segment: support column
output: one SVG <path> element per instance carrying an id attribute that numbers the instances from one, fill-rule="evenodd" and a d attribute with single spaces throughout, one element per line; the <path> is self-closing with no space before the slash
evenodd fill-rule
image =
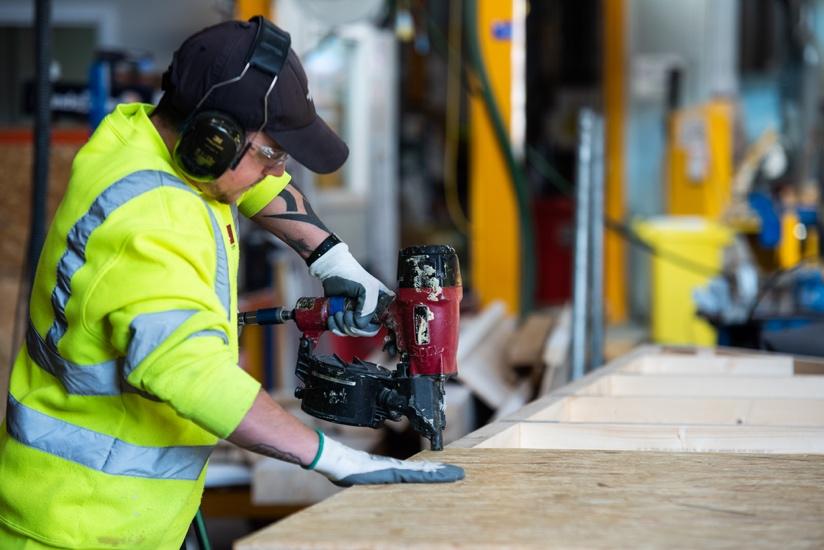
<path id="1" fill-rule="evenodd" d="M 519 311 L 520 260 L 518 223 L 516 201 L 505 160 L 496 142 L 494 130 L 481 98 L 473 96 L 470 100 L 470 195 L 469 199 L 470 219 L 471 283 L 484 305 L 495 300 L 503 300 L 510 315 Z M 494 0 L 477 0 L 477 30 L 481 52 L 493 93 L 507 128 L 511 127 L 512 46 L 510 33 L 513 15 L 513 2 Z"/>
<path id="2" fill-rule="evenodd" d="M 603 44 L 603 82 L 606 134 L 605 150 L 606 214 L 609 219 L 620 222 L 625 221 L 624 181 L 625 169 L 625 147 L 624 142 L 626 107 L 626 88 L 625 77 L 627 73 L 625 33 L 626 27 L 626 0 L 603 0 L 604 39 Z M 625 245 L 620 236 L 610 230 L 605 237 L 605 296 L 607 317 L 610 322 L 617 324 L 627 319 L 627 304 L 626 255 Z"/>

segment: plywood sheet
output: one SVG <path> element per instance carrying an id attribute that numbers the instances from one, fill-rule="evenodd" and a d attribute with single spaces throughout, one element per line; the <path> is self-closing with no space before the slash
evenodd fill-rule
<path id="1" fill-rule="evenodd" d="M 824 460 L 817 456 L 780 456 L 539 450 L 446 449 L 438 458 L 463 465 L 468 476 L 464 482 L 448 485 L 358 487 L 346 491 L 236 543 L 236 550 L 303 549 L 367 549 L 606 548 L 661 547 L 708 548 L 754 548 L 823 547 L 824 539 Z"/>

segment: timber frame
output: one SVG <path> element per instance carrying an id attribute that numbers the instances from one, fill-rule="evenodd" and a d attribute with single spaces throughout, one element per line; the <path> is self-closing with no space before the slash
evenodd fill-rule
<path id="1" fill-rule="evenodd" d="M 713 349 L 643 346 L 578 380 L 527 405 L 507 418 L 484 427 L 452 444 L 460 448 L 505 448 L 691 451 L 763 453 L 824 453 L 824 360 L 719 348 Z"/>

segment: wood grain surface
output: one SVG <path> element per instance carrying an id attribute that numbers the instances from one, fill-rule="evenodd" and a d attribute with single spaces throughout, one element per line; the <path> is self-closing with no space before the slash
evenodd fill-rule
<path id="1" fill-rule="evenodd" d="M 699 548 L 824 548 L 824 457 L 809 455 L 748 455 L 506 449 L 446 449 L 436 457 L 465 467 L 466 480 L 450 485 L 355 487 L 235 543 L 236 550 L 312 549 L 567 548 L 574 547 L 603 548 L 666 547 Z M 434 452 L 420 454 L 431 459 Z"/>

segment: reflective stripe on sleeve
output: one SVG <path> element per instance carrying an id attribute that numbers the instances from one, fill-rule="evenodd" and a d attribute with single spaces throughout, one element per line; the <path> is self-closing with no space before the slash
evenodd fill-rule
<path id="1" fill-rule="evenodd" d="M 68 233 L 67 240 L 67 248 L 57 265 L 57 283 L 52 293 L 51 300 L 55 316 L 46 338 L 51 348 L 55 350 L 67 327 L 65 308 L 71 296 L 71 278 L 85 264 L 88 241 L 92 232 L 100 226 L 112 212 L 130 200 L 148 191 L 161 187 L 172 187 L 195 194 L 193 190 L 176 177 L 165 172 L 145 170 L 133 173 L 112 184 L 93 202 L 86 214 L 79 219 Z M 214 213 L 204 199 L 204 205 L 209 215 L 213 229 L 216 248 L 216 259 L 215 290 L 230 319 L 230 292 L 228 260 L 220 226 Z"/>
<path id="2" fill-rule="evenodd" d="M 187 320 L 198 311 L 194 310 L 172 310 L 138 315 L 131 321 L 131 336 L 128 348 L 123 371 L 123 378 L 127 378 L 140 363 L 159 346 Z"/>
<path id="3" fill-rule="evenodd" d="M 63 385 L 69 394 L 82 395 L 118 395 L 122 393 L 121 384 L 121 379 L 117 363 L 114 359 L 100 363 L 82 366 L 67 360 L 51 349 L 30 323 L 26 335 L 26 342 L 29 355 L 38 366 L 58 379 Z"/>
<path id="4" fill-rule="evenodd" d="M 131 337 L 125 360 L 111 360 L 92 365 L 79 365 L 67 360 L 51 349 L 30 324 L 27 333 L 27 346 L 30 357 L 42 368 L 60 380 L 69 394 L 80 395 L 120 395 L 123 391 L 137 393 L 156 401 L 155 397 L 130 385 L 126 379 L 139 364 L 197 311 L 195 310 L 172 310 L 135 316 L 131 324 Z M 189 338 L 204 336 L 218 336 L 228 345 L 228 337 L 222 331 L 210 329 L 190 334 Z"/>
<path id="5" fill-rule="evenodd" d="M 224 344 L 228 345 L 229 341 L 228 336 L 223 332 L 218 330 L 211 329 L 207 330 L 203 330 L 192 334 L 188 338 L 203 337 L 214 336 L 220 338 L 224 341 Z"/>
<path id="6" fill-rule="evenodd" d="M 213 449 L 213 446 L 186 446 L 154 447 L 134 445 L 113 437 L 81 427 L 45 414 L 22 404 L 9 393 L 7 416 L 7 427 L 9 435 L 22 444 L 77 463 L 107 474 L 170 480 L 197 480 Z"/>
<path id="7" fill-rule="evenodd" d="M 125 391 L 136 392 L 149 397 L 145 393 L 132 387 L 124 382 L 125 378 L 164 338 L 158 340 L 158 334 L 171 335 L 167 325 L 153 327 L 152 322 L 159 321 L 166 324 L 169 320 L 161 317 L 169 312 L 143 315 L 146 319 L 133 321 L 132 328 L 138 323 L 148 338 L 134 342 L 134 333 L 125 360 L 115 359 L 92 365 L 79 365 L 63 358 L 58 351 L 58 343 L 67 330 L 66 307 L 71 297 L 71 278 L 86 263 L 86 248 L 91 234 L 118 208 L 130 200 L 159 187 L 171 187 L 196 194 L 193 190 L 175 176 L 165 172 L 146 170 L 133 173 L 112 184 L 94 201 L 87 212 L 79 219 L 68 233 L 66 250 L 57 265 L 56 284 L 51 296 L 54 320 L 44 340 L 30 323 L 27 335 L 27 345 L 32 359 L 42 368 L 59 379 L 70 394 L 85 395 L 117 395 Z M 216 251 L 215 292 L 226 312 L 227 318 L 231 319 L 231 295 L 228 258 L 220 226 L 214 213 L 205 200 L 201 198 L 209 215 L 214 234 Z M 228 336 L 222 335 L 224 340 L 228 345 Z M 125 373 L 119 368 L 123 364 Z"/>
<path id="8" fill-rule="evenodd" d="M 88 210 L 74 225 L 69 231 L 67 237 L 67 248 L 57 265 L 56 285 L 53 290 L 51 298 L 55 319 L 47 334 L 46 340 L 51 348 L 55 350 L 67 327 L 65 308 L 71 296 L 71 278 L 86 263 L 86 248 L 92 232 L 100 226 L 112 212 L 130 200 L 148 191 L 164 186 L 172 187 L 194 193 L 190 188 L 177 178 L 167 173 L 159 171 L 137 171 L 112 184 L 97 197 Z"/>

